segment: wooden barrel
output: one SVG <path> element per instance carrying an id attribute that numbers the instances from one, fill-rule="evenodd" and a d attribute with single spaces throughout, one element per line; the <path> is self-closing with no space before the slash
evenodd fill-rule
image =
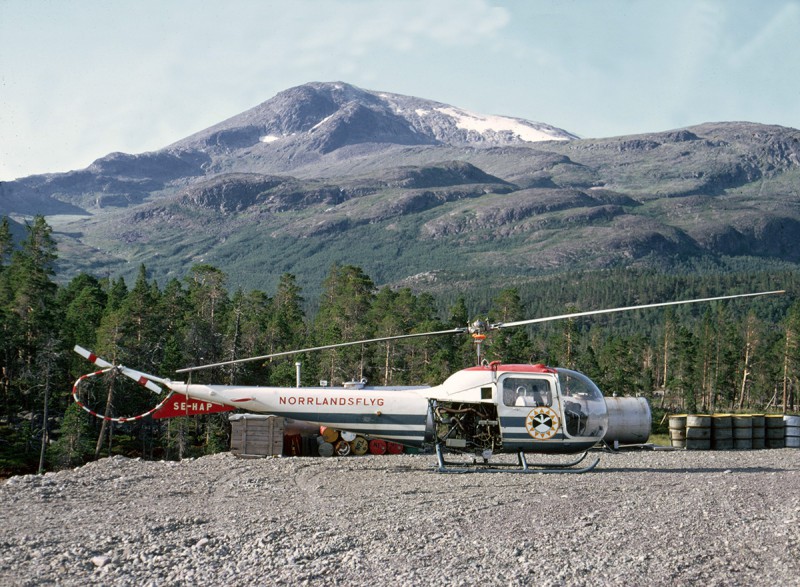
<path id="1" fill-rule="evenodd" d="M 734 445 L 733 441 L 732 416 L 729 414 L 716 414 L 712 416 L 712 449 L 717 450 L 732 450 Z"/>
<path id="2" fill-rule="evenodd" d="M 784 415 L 783 419 L 784 423 L 784 429 L 785 433 L 784 436 L 785 447 L 790 448 L 800 448 L 800 416 L 794 415 Z"/>
<path id="3" fill-rule="evenodd" d="M 752 449 L 764 449 L 766 445 L 765 444 L 766 433 L 765 428 L 765 414 L 752 414 Z"/>
<path id="4" fill-rule="evenodd" d="M 352 454 L 357 455 L 363 455 L 367 453 L 369 448 L 369 444 L 367 440 L 362 436 L 356 436 L 353 440 L 349 442 L 351 449 Z"/>
<path id="5" fill-rule="evenodd" d="M 385 440 L 380 439 L 371 439 L 369 442 L 369 453 L 376 455 L 382 455 L 386 453 L 387 448 Z"/>
<path id="6" fill-rule="evenodd" d="M 344 440 L 339 440 L 334 446 L 334 450 L 337 456 L 348 456 L 351 452 L 351 448 L 350 443 Z"/>
<path id="7" fill-rule="evenodd" d="M 711 416 L 707 415 L 693 415 L 691 414 L 686 417 L 687 428 L 686 426 L 686 450 L 711 450 Z"/>
<path id="8" fill-rule="evenodd" d="M 733 426 L 734 448 L 738 450 L 749 450 L 753 448 L 752 437 L 752 415 L 737 414 L 733 416 Z"/>
<path id="9" fill-rule="evenodd" d="M 768 415 L 765 417 L 766 445 L 767 448 L 783 448 L 785 445 L 785 423 L 782 415 Z"/>
<path id="10" fill-rule="evenodd" d="M 329 427 L 320 427 L 320 432 L 325 442 L 335 444 L 339 438 L 339 430 Z"/>
<path id="11" fill-rule="evenodd" d="M 681 415 L 669 416 L 669 430 L 671 446 L 675 448 L 686 448 L 686 420 L 687 416 L 685 414 Z"/>
<path id="12" fill-rule="evenodd" d="M 320 456 L 325 457 L 329 457 L 333 456 L 334 452 L 334 445 L 328 442 L 324 442 L 318 445 L 318 452 Z"/>

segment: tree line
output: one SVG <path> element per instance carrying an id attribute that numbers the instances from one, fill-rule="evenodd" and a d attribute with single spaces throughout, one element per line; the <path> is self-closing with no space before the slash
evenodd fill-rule
<path id="1" fill-rule="evenodd" d="M 751 291 L 774 289 L 777 281 L 790 290 L 789 295 L 551 322 L 540 326 L 494 330 L 483 346 L 483 361 L 536 362 L 579 369 L 592 377 L 606 394 L 648 396 L 655 411 L 791 411 L 797 407 L 800 372 L 800 305 L 792 294 L 798 287 L 796 274 L 666 276 L 653 272 L 610 271 L 555 275 L 506 287 L 488 287 L 436 296 L 407 289 L 379 288 L 358 266 L 333 264 L 325 279 L 312 316 L 294 275 L 283 274 L 273 295 L 260 291 L 231 290 L 224 270 L 207 264 L 196 264 L 184 278 L 158 285 L 142 265 L 134 283 L 82 274 L 61 285 L 54 280 L 57 251 L 51 228 L 39 215 L 27 224 L 25 240 L 14 246 L 7 218 L 0 223 L 0 471 L 5 473 L 63 468 L 111 454 L 174 459 L 226 450 L 228 442 L 227 416 L 219 415 L 119 423 L 90 416 L 72 400 L 71 389 L 76 378 L 95 369 L 71 350 L 76 343 L 115 363 L 173 379 L 175 369 L 357 340 L 462 328 L 478 318 L 493 323 L 586 310 L 732 293 L 736 287 Z M 298 360 L 304 386 L 366 379 L 374 385 L 438 384 L 450 374 L 479 360 L 469 335 L 440 335 L 330 349 L 299 355 L 288 355 L 194 372 L 193 381 L 244 384 L 294 385 Z M 132 416 L 149 410 L 160 398 L 111 372 L 82 387 L 82 402 L 107 417 Z"/>

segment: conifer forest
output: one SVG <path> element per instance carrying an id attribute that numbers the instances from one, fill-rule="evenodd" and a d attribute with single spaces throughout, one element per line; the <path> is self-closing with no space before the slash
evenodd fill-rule
<path id="1" fill-rule="evenodd" d="M 56 470 L 114 454 L 151 459 L 180 459 L 227 450 L 229 438 L 228 414 L 157 420 L 148 417 L 122 424 L 93 417 L 72 401 L 74 380 L 97 369 L 72 350 L 77 343 L 109 361 L 166 378 L 181 379 L 175 369 L 342 342 L 462 327 L 479 318 L 493 323 L 658 302 L 782 289 L 783 295 L 644 310 L 566 320 L 491 332 L 484 347 L 484 360 L 571 367 L 589 375 L 606 395 L 644 395 L 651 404 L 655 429 L 667 413 L 751 412 L 766 413 L 796 412 L 800 406 L 800 273 L 794 271 L 663 274 L 653 270 L 619 269 L 552 274 L 515 283 L 487 283 L 484 288 L 434 294 L 379 286 L 358 266 L 333 264 L 322 283 L 319 299 L 307 299 L 293 274 L 282 274 L 275 292 L 244 291 L 230 287 L 224 268 L 198 263 L 182 278 L 156 284 L 141 265 L 135 282 L 80 273 L 68 282 L 56 278 L 57 246 L 46 220 L 40 215 L 27 223 L 25 239 L 14 245 L 7 218 L 0 225 L 0 476 Z M 361 345 L 221 367 L 192 374 L 196 382 L 295 386 L 297 361 L 304 386 L 365 379 L 374 385 L 436 385 L 454 372 L 477 362 L 474 344 L 468 335 L 446 335 Z M 150 410 L 162 398 L 111 371 L 85 387 L 82 402 L 101 415 L 133 416 Z"/>

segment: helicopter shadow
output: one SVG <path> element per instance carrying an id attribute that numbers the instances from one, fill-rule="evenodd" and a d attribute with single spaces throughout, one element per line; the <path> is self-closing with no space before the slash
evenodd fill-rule
<path id="1" fill-rule="evenodd" d="M 787 472 L 792 471 L 795 469 L 768 467 L 708 467 L 686 468 L 630 467 L 602 467 L 602 465 L 594 471 L 599 474 L 610 473 L 632 473 L 640 472 L 670 474 L 711 474 L 715 473 L 728 474 L 757 474 Z"/>

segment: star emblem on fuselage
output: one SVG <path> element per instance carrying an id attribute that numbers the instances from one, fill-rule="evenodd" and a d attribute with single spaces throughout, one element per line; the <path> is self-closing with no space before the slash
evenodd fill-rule
<path id="1" fill-rule="evenodd" d="M 560 421 L 556 412 L 550 408 L 546 407 L 538 407 L 531 411 L 526 418 L 525 423 L 526 428 L 530 436 L 537 440 L 546 440 L 552 438 L 558 430 Z"/>

